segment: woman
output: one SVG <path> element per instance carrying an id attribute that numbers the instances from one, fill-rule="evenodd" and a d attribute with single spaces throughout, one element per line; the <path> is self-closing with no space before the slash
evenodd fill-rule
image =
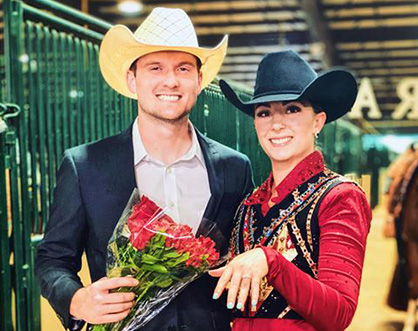
<path id="1" fill-rule="evenodd" d="M 318 77 L 312 68 L 299 55 L 292 51 L 267 54 L 260 63 L 257 74 L 254 99 L 248 102 L 242 102 L 226 82 L 221 81 L 221 89 L 231 103 L 253 118 L 259 142 L 271 161 L 272 171 L 268 179 L 243 201 L 237 212 L 230 247 L 233 259 L 227 266 L 210 272 L 213 277 L 220 277 L 213 298 L 218 299 L 229 283 L 227 299 L 227 307 L 234 310 L 233 330 L 255 330 L 259 331 L 278 330 L 300 330 L 333 331 L 344 330 L 350 323 L 357 305 L 366 240 L 370 225 L 371 213 L 364 193 L 358 186 L 326 168 L 321 153 L 315 150 L 315 140 L 324 125 L 342 116 L 353 106 L 357 93 L 357 87 L 354 77 L 346 71 L 333 70 Z"/>

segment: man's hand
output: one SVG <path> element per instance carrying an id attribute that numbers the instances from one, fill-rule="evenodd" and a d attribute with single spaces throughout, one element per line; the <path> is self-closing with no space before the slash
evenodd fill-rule
<path id="1" fill-rule="evenodd" d="M 79 289 L 74 295 L 71 301 L 70 308 L 70 313 L 74 318 L 83 320 L 91 324 L 113 323 L 121 320 L 127 316 L 134 303 L 135 294 L 131 292 L 117 293 L 111 293 L 111 289 L 116 289 L 122 287 L 133 287 L 138 285 L 138 280 L 128 277 L 106 278 L 106 277 L 97 281 L 86 287 Z"/>

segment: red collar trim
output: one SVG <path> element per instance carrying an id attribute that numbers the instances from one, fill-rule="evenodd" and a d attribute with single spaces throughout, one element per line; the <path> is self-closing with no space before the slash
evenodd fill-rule
<path id="1" fill-rule="evenodd" d="M 322 154 L 318 151 L 314 151 L 299 163 L 282 181 L 276 188 L 277 196 L 271 200 L 275 204 L 279 203 L 290 193 L 296 188 L 311 178 L 324 170 L 325 166 Z M 263 214 L 266 214 L 269 209 L 268 204 L 272 194 L 271 190 L 273 182 L 272 174 L 270 172 L 268 179 L 247 198 L 243 203 L 245 205 L 249 205 L 262 204 L 262 208 Z"/>

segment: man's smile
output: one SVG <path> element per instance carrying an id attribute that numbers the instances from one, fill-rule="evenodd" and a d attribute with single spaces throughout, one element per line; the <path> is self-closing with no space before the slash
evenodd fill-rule
<path id="1" fill-rule="evenodd" d="M 159 100 L 166 101 L 176 101 L 180 100 L 181 96 L 179 95 L 171 95 L 159 94 L 161 95 L 157 95 L 157 97 Z"/>

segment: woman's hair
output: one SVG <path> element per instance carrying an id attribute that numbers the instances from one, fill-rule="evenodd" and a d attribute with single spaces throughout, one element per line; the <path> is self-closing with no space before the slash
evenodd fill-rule
<path id="1" fill-rule="evenodd" d="M 315 114 L 318 114 L 324 111 L 321 106 L 320 106 L 317 104 L 307 100 L 299 100 L 299 101 L 303 106 L 308 107 L 312 107 Z M 315 139 L 314 142 L 314 146 L 315 150 L 322 151 L 322 149 L 319 141 L 317 140 L 319 139 Z"/>
<path id="2" fill-rule="evenodd" d="M 318 114 L 324 111 L 321 106 L 315 103 L 308 100 L 299 100 L 300 103 L 306 107 L 312 106 L 314 113 Z"/>

